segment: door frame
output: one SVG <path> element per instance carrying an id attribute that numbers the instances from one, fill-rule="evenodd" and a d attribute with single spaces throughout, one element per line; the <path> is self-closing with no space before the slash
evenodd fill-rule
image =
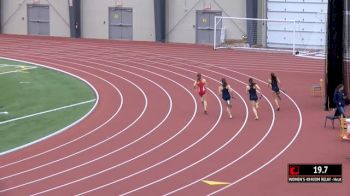
<path id="1" fill-rule="evenodd" d="M 29 8 L 32 7 L 44 7 L 48 9 L 49 13 L 49 18 L 48 22 L 49 28 L 48 33 L 49 31 L 48 35 L 41 35 L 43 36 L 50 36 L 51 31 L 49 30 L 51 30 L 50 27 L 50 5 L 48 4 L 27 4 L 27 35 L 39 35 L 41 34 L 29 34 L 29 23 L 30 25 L 29 16 Z M 38 23 L 40 23 L 39 21 Z M 40 30 L 40 27 L 39 28 Z"/>
<path id="2" fill-rule="evenodd" d="M 132 32 L 131 39 L 129 40 L 133 40 L 133 26 L 134 28 L 133 21 L 134 21 L 133 16 L 134 18 L 133 13 L 133 8 L 131 7 L 108 7 L 108 39 L 112 39 L 111 36 L 111 32 L 110 23 L 111 25 L 110 21 L 111 23 L 110 18 L 110 11 L 113 10 L 122 10 L 120 11 L 130 10 L 132 13 L 132 22 L 131 26 L 132 28 Z M 122 39 L 117 39 L 120 40 L 124 40 Z M 123 25 L 120 26 L 123 27 Z M 123 19 L 122 20 L 123 22 Z"/>
<path id="3" fill-rule="evenodd" d="M 222 16 L 222 10 L 196 10 L 195 23 L 195 43 L 198 44 L 199 44 L 198 42 L 198 37 L 199 39 L 198 32 L 198 13 L 207 13 L 211 14 L 216 13 L 220 13 L 220 16 Z M 212 30 L 214 34 L 214 29 L 210 29 L 211 32 Z M 206 44 L 212 44 L 210 43 L 205 43 Z M 200 44 L 204 44 L 204 43 L 200 43 Z M 209 20 L 210 22 L 210 19 Z"/>

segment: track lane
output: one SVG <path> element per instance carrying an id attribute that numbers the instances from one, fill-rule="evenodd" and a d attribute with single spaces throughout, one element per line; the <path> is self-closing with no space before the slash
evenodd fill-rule
<path id="1" fill-rule="evenodd" d="M 209 67 L 206 66 L 204 66 L 202 67 L 213 68 L 212 66 L 207 66 Z M 224 66 L 230 68 L 232 67 L 230 65 L 226 65 L 228 66 Z M 155 59 L 147 58 L 153 60 Z M 129 59 L 129 60 L 133 60 L 131 59 L 133 58 Z M 224 65 L 226 64 L 221 64 Z M 259 74 L 258 72 L 257 74 Z M 260 76 L 260 78 L 261 78 L 261 77 Z"/>

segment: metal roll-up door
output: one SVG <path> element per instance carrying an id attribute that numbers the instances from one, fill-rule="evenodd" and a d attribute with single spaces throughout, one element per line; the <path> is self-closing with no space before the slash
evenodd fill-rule
<path id="1" fill-rule="evenodd" d="M 215 16 L 221 16 L 223 12 L 219 11 L 218 11 L 198 10 L 197 9 L 196 18 L 196 43 L 201 44 L 213 44 L 214 40 L 214 32 L 215 20 Z M 220 31 L 221 27 L 219 25 L 217 28 L 217 41 L 219 40 L 220 36 Z"/>
<path id="2" fill-rule="evenodd" d="M 50 35 L 50 29 L 49 10 L 49 6 L 47 5 L 37 5 L 31 4 L 27 6 L 28 24 L 28 35 Z"/>
<path id="3" fill-rule="evenodd" d="M 133 38 L 133 16 L 132 18 L 133 13 L 131 8 L 119 8 L 111 7 L 113 8 L 109 8 L 109 38 L 112 39 L 132 40 Z"/>

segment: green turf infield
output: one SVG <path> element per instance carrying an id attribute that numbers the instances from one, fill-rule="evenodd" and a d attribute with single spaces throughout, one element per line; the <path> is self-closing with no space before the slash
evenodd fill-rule
<path id="1" fill-rule="evenodd" d="M 51 134 L 75 122 L 81 118 L 92 109 L 95 102 L 96 96 L 92 89 L 82 81 L 69 75 L 45 68 L 29 64 L 19 62 L 0 59 L 0 87 L 1 91 L 0 98 L 0 153 L 29 143 Z M 72 106 L 74 104 L 80 103 L 90 101 L 90 102 Z M 67 108 L 61 108 L 66 106 L 71 106 Z M 5 110 L 9 114 L 4 114 Z M 48 111 L 58 109 L 50 112 Z"/>

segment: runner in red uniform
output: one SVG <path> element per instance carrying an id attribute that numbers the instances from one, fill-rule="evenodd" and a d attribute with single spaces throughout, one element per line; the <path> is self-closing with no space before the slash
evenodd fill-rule
<path id="1" fill-rule="evenodd" d="M 204 113 L 207 114 L 207 100 L 206 87 L 207 83 L 205 79 L 204 80 L 199 72 L 197 75 L 197 78 L 195 82 L 194 83 L 194 87 L 196 90 L 198 86 L 198 91 L 202 104 L 204 108 Z"/>

